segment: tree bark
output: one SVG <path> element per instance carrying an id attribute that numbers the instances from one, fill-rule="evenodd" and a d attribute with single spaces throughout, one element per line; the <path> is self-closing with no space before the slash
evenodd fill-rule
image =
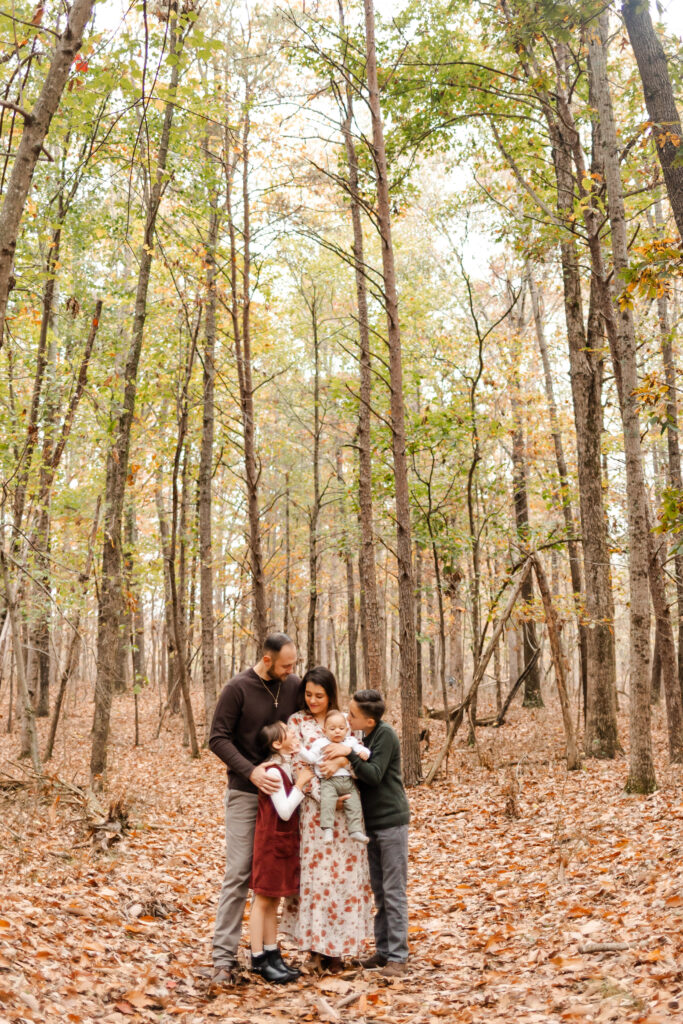
<path id="1" fill-rule="evenodd" d="M 313 668 L 318 662 L 316 655 L 316 619 L 318 604 L 318 569 L 319 565 L 318 540 L 318 526 L 321 502 L 320 467 L 321 416 L 320 407 L 320 345 L 318 329 L 318 300 L 315 286 L 312 287 L 312 295 L 308 297 L 302 282 L 302 295 L 310 312 L 313 350 L 313 428 L 312 432 L 313 450 L 312 454 L 313 500 L 309 513 L 309 597 L 307 627 L 307 669 Z"/>
<path id="2" fill-rule="evenodd" d="M 647 0 L 625 0 L 622 5 L 622 12 L 641 77 L 648 114 L 654 128 L 657 154 L 661 165 L 668 196 L 679 233 L 683 240 L 683 156 L 681 121 L 676 105 L 672 84 L 668 71 L 667 60 L 660 40 L 653 26 Z"/>
<path id="3" fill-rule="evenodd" d="M 12 285 L 12 272 L 15 249 L 21 220 L 37 163 L 43 149 L 52 118 L 57 110 L 74 60 L 82 42 L 83 34 L 92 12 L 93 0 L 75 0 L 68 13 L 65 29 L 57 39 L 52 59 L 39 96 L 31 112 L 24 116 L 24 124 L 0 214 L 0 348 L 3 342 L 8 298 Z"/>
<path id="4" fill-rule="evenodd" d="M 419 712 L 416 682 L 416 645 L 411 533 L 411 514 L 406 449 L 402 360 L 397 288 L 392 239 L 387 162 L 379 94 L 375 45 L 375 24 L 373 0 L 364 0 L 366 51 L 366 70 L 372 126 L 373 142 L 372 153 L 376 172 L 377 212 L 381 240 L 383 275 L 387 325 L 391 393 L 390 400 L 396 512 L 400 648 L 400 677 L 402 740 L 404 778 L 408 785 L 416 785 L 421 777 L 419 734 Z"/>
<path id="5" fill-rule="evenodd" d="M 558 495 L 567 533 L 567 547 L 579 638 L 580 668 L 585 720 L 588 685 L 588 631 L 583 619 L 583 583 L 581 570 L 579 545 L 577 539 L 577 527 L 570 495 L 568 472 L 554 391 L 554 386 L 538 292 L 531 270 L 527 266 L 527 276 L 537 339 L 543 367 L 545 388 L 560 488 Z"/>
<path id="6" fill-rule="evenodd" d="M 382 690 L 385 680 L 384 625 L 379 597 L 376 571 L 372 479 L 371 405 L 372 401 L 372 369 L 363 230 L 359 194 L 359 168 L 357 152 L 352 132 L 353 114 L 353 93 L 344 49 L 343 61 L 346 84 L 346 108 L 342 127 L 349 170 L 349 201 L 353 235 L 353 252 L 358 316 L 359 346 L 358 478 L 360 538 L 359 579 L 363 605 L 362 624 L 366 684 L 368 688 Z M 344 30 L 343 6 L 340 0 L 339 13 L 341 29 Z"/>
<path id="7" fill-rule="evenodd" d="M 97 670 L 90 770 L 92 785 L 100 788 L 104 785 L 107 762 L 107 749 L 121 610 L 121 527 L 130 448 L 131 431 L 136 401 L 138 370 L 143 342 L 148 292 L 154 253 L 154 237 L 157 217 L 166 182 L 166 168 L 181 63 L 177 58 L 172 68 L 167 102 L 165 106 L 155 171 L 145 217 L 144 237 L 139 256 L 139 267 L 131 341 L 125 365 L 122 407 L 116 423 L 114 443 L 107 456 L 104 517 L 104 537 L 98 622 L 97 651 Z M 176 6 L 169 8 L 170 55 L 178 57 Z"/>
<path id="8" fill-rule="evenodd" d="M 206 249 L 206 268 L 205 285 L 206 289 L 203 364 L 203 413 L 198 485 L 199 489 L 198 509 L 199 529 L 201 631 L 202 672 L 205 720 L 205 744 L 208 743 L 208 736 L 216 700 L 213 549 L 212 544 L 212 478 L 213 470 L 215 369 L 217 278 L 216 252 L 219 226 L 216 197 L 212 190 L 210 198 L 209 228 Z"/>
<path id="9" fill-rule="evenodd" d="M 617 306 L 614 310 L 616 336 L 611 347 L 615 372 L 620 380 L 619 392 L 626 462 L 626 484 L 629 533 L 630 631 L 630 758 L 627 791 L 643 793 L 652 792 L 656 786 L 651 734 L 650 675 L 649 532 L 649 520 L 643 472 L 639 417 L 636 396 L 638 381 L 636 361 L 635 334 L 631 311 Z M 602 16 L 598 27 L 592 27 L 587 38 L 592 89 L 599 117 L 598 131 L 601 141 L 608 200 L 615 276 L 628 266 L 628 246 L 617 137 L 607 76 L 605 45 L 607 24 Z"/>
<path id="10" fill-rule="evenodd" d="M 513 475 L 513 497 L 517 535 L 523 546 L 527 546 L 529 541 L 529 513 L 527 491 L 526 460 L 526 450 L 519 392 L 519 381 L 516 372 L 511 395 L 514 426 L 512 445 Z M 523 701 L 524 707 L 543 707 L 538 660 L 532 661 L 539 644 L 536 632 L 535 622 L 530 617 L 533 598 L 533 584 L 531 574 L 526 574 L 520 596 L 528 608 L 522 623 L 524 662 L 524 668 L 533 664 L 526 677 Z"/>

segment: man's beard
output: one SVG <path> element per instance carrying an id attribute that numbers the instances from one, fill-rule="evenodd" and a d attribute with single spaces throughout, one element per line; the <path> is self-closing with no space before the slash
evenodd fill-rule
<path id="1" fill-rule="evenodd" d="M 270 681 L 279 681 L 281 677 L 277 674 L 275 672 L 273 668 L 269 668 L 267 671 L 267 676 Z"/>

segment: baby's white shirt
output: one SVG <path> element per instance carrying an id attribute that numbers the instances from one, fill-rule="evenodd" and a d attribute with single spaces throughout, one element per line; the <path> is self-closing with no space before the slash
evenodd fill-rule
<path id="1" fill-rule="evenodd" d="M 300 752 L 301 756 L 310 764 L 314 767 L 316 775 L 321 779 L 320 768 L 323 758 L 324 749 L 332 743 L 328 738 L 323 736 L 317 740 L 308 748 L 302 748 Z M 357 754 L 366 753 L 370 756 L 370 749 L 363 746 L 350 732 L 341 743 L 350 747 Z M 332 777 L 342 777 L 352 775 L 347 767 L 339 767 Z"/>

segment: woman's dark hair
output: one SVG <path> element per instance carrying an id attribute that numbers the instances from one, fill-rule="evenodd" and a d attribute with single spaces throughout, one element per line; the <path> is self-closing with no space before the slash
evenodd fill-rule
<path id="1" fill-rule="evenodd" d="M 363 690 L 355 693 L 352 698 L 358 708 L 366 717 L 370 718 L 376 723 L 380 721 L 385 711 L 385 703 L 379 691 L 375 690 Z"/>
<path id="2" fill-rule="evenodd" d="M 287 736 L 287 727 L 285 723 L 281 721 L 277 721 L 263 726 L 258 735 L 258 741 L 262 748 L 269 752 L 273 751 L 273 744 L 277 742 L 281 742 L 285 740 Z"/>
<path id="3" fill-rule="evenodd" d="M 328 698 L 328 710 L 339 710 L 338 692 L 336 679 L 333 673 L 328 669 L 322 666 L 318 666 L 308 670 L 301 681 L 297 697 L 297 706 L 298 710 L 306 710 L 305 694 L 306 684 L 310 683 L 323 688 Z"/>

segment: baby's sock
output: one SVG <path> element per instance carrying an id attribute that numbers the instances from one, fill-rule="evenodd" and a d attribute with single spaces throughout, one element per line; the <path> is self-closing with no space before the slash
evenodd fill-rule
<path id="1" fill-rule="evenodd" d="M 333 829 L 331 828 L 322 829 L 323 833 L 323 843 L 333 843 Z"/>
<path id="2" fill-rule="evenodd" d="M 357 831 L 350 833 L 350 838 L 355 841 L 366 844 L 369 843 L 369 838 L 362 832 Z"/>

